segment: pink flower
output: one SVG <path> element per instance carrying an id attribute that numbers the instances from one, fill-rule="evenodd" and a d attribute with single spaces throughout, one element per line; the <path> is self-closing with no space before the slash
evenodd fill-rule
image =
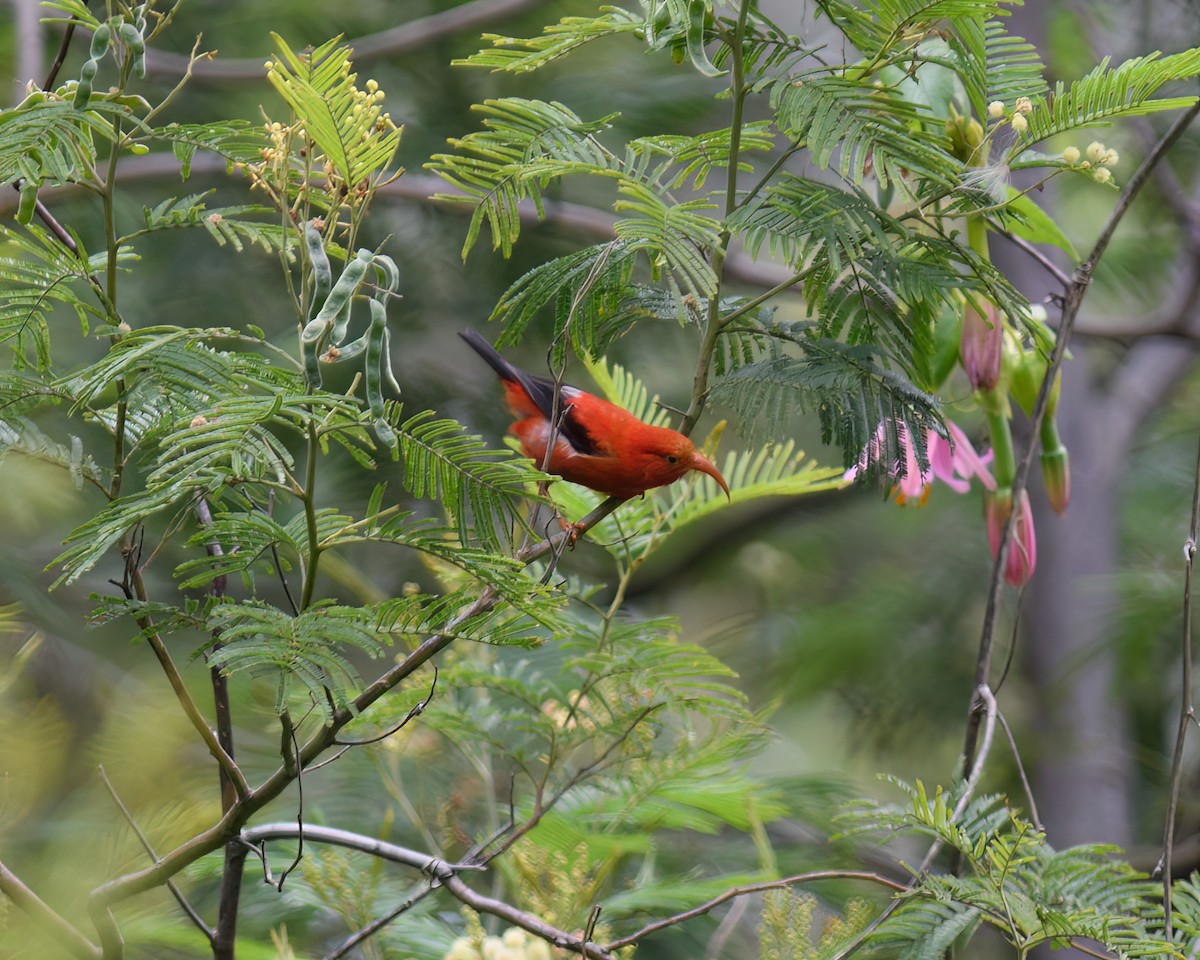
<path id="1" fill-rule="evenodd" d="M 995 490 L 995 482 L 986 466 L 992 455 L 990 451 L 982 457 L 977 454 L 965 433 L 954 423 L 947 421 L 948 440 L 932 429 L 927 430 L 925 438 L 928 467 L 923 471 L 920 467 L 906 424 L 900 423 L 895 427 L 904 469 L 898 464 L 892 472 L 896 502 L 902 505 L 914 498 L 924 505 L 933 479 L 940 480 L 957 493 L 969 491 L 971 477 L 978 477 L 987 490 Z M 857 463 L 845 473 L 844 480 L 851 481 L 873 460 L 879 459 L 885 449 L 888 424 L 881 424 Z"/>
<path id="2" fill-rule="evenodd" d="M 1001 370 L 1003 327 L 994 304 L 987 303 L 984 314 L 969 303 L 964 312 L 960 346 L 960 360 L 974 390 L 991 390 L 998 384 Z"/>
<path id="3" fill-rule="evenodd" d="M 1036 568 L 1036 539 L 1032 515 L 1027 492 L 1022 490 L 1016 502 L 1017 517 L 1004 565 L 1004 579 L 1010 586 L 1021 586 L 1029 580 Z M 985 499 L 985 516 L 988 540 L 993 558 L 997 555 L 1001 534 L 1009 520 L 1014 504 L 1011 490 L 1007 488 L 988 494 Z"/>

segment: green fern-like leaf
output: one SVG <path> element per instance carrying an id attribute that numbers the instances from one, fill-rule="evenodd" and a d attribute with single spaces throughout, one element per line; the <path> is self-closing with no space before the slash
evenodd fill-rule
<path id="1" fill-rule="evenodd" d="M 890 93 L 842 76 L 809 73 L 776 82 L 770 99 L 777 112 L 777 123 L 791 138 L 804 141 L 814 162 L 821 167 L 829 166 L 834 152 L 840 152 L 840 172 L 857 184 L 863 181 L 869 161 L 881 186 L 899 181 L 904 172 L 913 172 L 935 183 L 951 183 L 960 165 L 948 151 L 949 144 L 941 122 L 934 123 L 920 107 Z M 914 136 L 914 127 L 921 131 Z"/>
<path id="2" fill-rule="evenodd" d="M 1031 144 L 1060 133 L 1108 122 L 1118 118 L 1144 115 L 1158 111 L 1179 109 L 1195 103 L 1196 96 L 1182 96 L 1155 98 L 1154 94 L 1168 83 L 1195 77 L 1200 70 L 1200 48 L 1193 48 L 1167 57 L 1156 53 L 1128 60 L 1111 69 L 1106 58 L 1086 76 L 1067 86 L 1060 81 L 1050 95 L 1033 100 L 1034 108 L 1028 117 L 1027 143 Z"/>
<path id="3" fill-rule="evenodd" d="M 493 34 L 484 34 L 482 39 L 491 45 L 470 57 L 453 61 L 454 65 L 476 66 L 498 71 L 522 73 L 534 70 L 546 65 L 597 39 L 624 34 L 636 34 L 643 28 L 644 20 L 632 12 L 613 7 L 605 7 L 597 17 L 564 17 L 558 23 L 545 26 L 541 37 L 521 39 Z"/>
<path id="4" fill-rule="evenodd" d="M 334 708 L 343 707 L 351 700 L 361 682 L 358 673 L 346 655 L 351 651 L 359 651 L 378 658 L 386 648 L 387 636 L 379 633 L 371 610 L 322 603 L 294 616 L 260 601 L 215 603 L 209 610 L 206 626 L 220 641 L 214 645 L 211 641 L 203 647 L 209 662 L 230 673 L 246 670 L 256 675 L 267 675 L 278 679 L 277 710 L 286 708 L 298 687 L 318 710 L 328 716 Z"/>
<path id="5" fill-rule="evenodd" d="M 460 538 L 465 542 L 471 530 L 488 545 L 502 544 L 509 525 L 517 513 L 519 500 L 529 495 L 530 486 L 545 477 L 527 461 L 514 458 L 508 451 L 488 448 L 479 437 L 464 433 L 462 426 L 453 420 L 435 419 L 431 411 L 423 411 L 395 425 L 403 463 L 405 487 L 415 496 L 439 499 L 454 518 Z"/>
<path id="6" fill-rule="evenodd" d="M 332 165 L 341 181 L 350 189 L 383 174 L 392 162 L 400 140 L 400 130 L 383 116 L 373 89 L 359 91 L 355 86 L 356 74 L 351 73 L 350 47 L 339 45 L 338 37 L 303 55 L 296 55 L 280 36 L 272 34 L 279 52 L 274 57 L 266 75 L 303 124 L 304 132 L 314 141 L 320 152 Z"/>
<path id="7" fill-rule="evenodd" d="M 81 256 L 71 253 L 48 231 L 36 224 L 30 224 L 19 230 L 0 226 L 0 280 L 5 295 L 0 300 L 0 343 L 8 343 L 18 370 L 30 366 L 40 371 L 48 370 L 51 360 L 49 316 L 56 306 L 64 306 L 75 313 L 86 335 L 91 322 L 106 315 L 85 291 L 89 273 L 102 268 L 103 255 L 90 259 L 80 239 L 76 239 Z M 126 252 L 120 260 L 127 263 L 132 254 Z"/>

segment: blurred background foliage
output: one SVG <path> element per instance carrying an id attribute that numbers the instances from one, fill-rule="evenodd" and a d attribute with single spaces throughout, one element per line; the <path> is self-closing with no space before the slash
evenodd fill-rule
<path id="1" fill-rule="evenodd" d="M 755 709 L 771 706 L 772 745 L 752 762 L 775 786 L 789 816 L 770 826 L 769 839 L 782 873 L 913 855 L 913 850 L 866 851 L 828 840 L 839 805 L 850 796 L 890 795 L 877 772 L 944 783 L 957 765 L 990 564 L 977 500 L 940 488 L 924 507 L 899 508 L 859 489 L 732 510 L 678 538 L 633 579 L 628 601 L 639 613 L 680 615 L 684 634 L 728 663 Z M 101 764 L 158 848 L 167 849 L 213 819 L 216 808 L 210 765 L 146 650 L 119 627 L 81 628 L 107 573 L 47 594 L 60 536 L 98 506 L 57 468 L 11 456 L 0 463 L 0 602 L 7 604 L 0 641 L 0 846 L 6 862 L 68 917 L 82 922 L 85 892 L 114 872 L 146 862 L 96 772 Z M 566 62 L 522 78 L 448 66 L 477 49 L 482 30 L 524 37 L 590 3 L 509 3 L 511 13 L 394 55 L 358 62 L 359 75 L 376 79 L 404 133 L 399 157 L 408 194 L 378 201 L 361 243 L 386 247 L 403 272 L 392 363 L 408 397 L 498 439 L 509 423 L 492 382 L 454 335 L 463 325 L 481 326 L 500 295 L 525 269 L 592 240 L 591 226 L 553 215 L 529 230 L 507 262 L 481 245 L 460 260 L 466 217 L 423 197 L 438 188 L 421 165 L 447 141 L 479 126 L 469 105 L 498 94 L 562 100 L 585 118 L 619 111 L 621 136 L 706 129 L 716 83 L 620 40 L 595 45 Z M 1112 602 L 1107 635 L 1054 681 L 1068 686 L 1093 658 L 1113 659 L 1112 682 L 1088 694 L 1119 719 L 1114 787 L 1129 798 L 1126 821 L 1089 840 L 1118 839 L 1147 870 L 1158 854 L 1170 742 L 1176 709 L 1181 551 L 1188 519 L 1200 386 L 1188 361 L 1119 456 L 1116 478 L 1077 473 L 1074 483 L 1116 482 L 1116 565 L 1109 571 L 1063 574 Z M 476 772 L 447 762 L 418 722 L 380 747 L 354 751 L 337 762 L 337 779 L 305 778 L 306 807 L 312 817 L 424 847 L 418 821 L 442 840 L 453 835 L 456 810 L 422 806 L 449 792 L 461 809 L 478 800 Z M 163 318 L 196 325 L 256 323 L 272 338 L 291 337 L 294 323 L 273 257 L 252 250 L 238 258 L 197 231 L 178 231 L 140 248 L 142 261 L 123 287 L 123 310 L 141 325 Z M 1137 324 L 1168 300 L 1188 224 L 1169 181 L 1158 182 L 1123 225 L 1084 308 L 1084 329 L 1116 333 L 1083 338 L 1072 350 L 1102 391 L 1142 337 Z M 296 50 L 343 33 L 349 42 L 450 8 L 449 2 L 266 0 L 243 4 L 190 0 L 180 5 L 162 47 L 186 54 L 197 34 L 220 58 L 266 58 L 274 30 Z M 1200 14 L 1185 0 L 1096 3 L 1046 0 L 1017 13 L 1016 30 L 1040 43 L 1054 78 L 1078 76 L 1098 59 L 1200 43 Z M 281 937 L 330 944 L 405 895 L 412 880 L 351 854 L 320 852 L 313 860 L 346 876 L 341 903 L 298 881 L 279 895 L 247 879 L 238 956 L 275 957 Z M 1000 699 L 1028 764 L 1058 763 L 1039 712 L 1020 596 L 1005 597 L 1003 645 L 1018 644 Z M 283 117 L 285 109 L 263 77 L 230 81 L 196 78 L 172 106 L 168 119 Z M 669 401 L 685 404 L 692 371 L 683 331 L 635 331 L 611 352 Z M 232 683 L 240 760 L 253 780 L 278 760 L 271 685 L 240 677 Z M 145 945 L 132 956 L 201 957 L 194 932 L 173 921 L 170 895 L 163 889 L 134 900 L 126 931 Z M 417 565 L 386 564 L 366 548 L 327 572 L 357 603 L 394 595 L 432 575 Z M 659 857 L 706 872 L 751 874 L 761 865 L 741 840 L 717 828 L 661 846 Z M 206 169 L 181 186 L 174 171 L 128 179 L 119 193 L 126 217 L 172 193 L 214 188 L 214 204 L 247 202 L 246 183 Z M 1055 187 L 1054 208 L 1078 249 L 1086 250 L 1113 196 L 1082 181 Z M 0 64 L 35 63 L 41 76 L 59 34 L 21 32 L 13 0 L 0 13 Z M 369 945 L 362 956 L 443 956 L 451 925 L 431 910 L 406 927 L 406 949 Z M 712 944 L 716 920 L 679 927 L 638 949 L 644 957 L 701 957 Z M 0 943 L 9 956 L 50 956 L 16 910 L 0 907 Z M 95 242 L 102 226 L 88 197 L 65 194 L 52 202 L 58 217 Z M 1199 765 L 1189 755 L 1180 836 L 1200 835 Z M 347 464 L 324 481 L 340 497 L 365 499 L 374 480 Z M 1173 154 L 1174 184 L 1190 196 L 1200 139 L 1192 137 Z M 1006 749 L 994 750 L 987 788 L 1022 795 Z M 719 956 L 755 956 L 752 922 L 733 926 Z M 1133 167 L 1145 147 L 1138 128 L 1104 133 Z M 564 565 L 566 572 L 604 576 L 595 548 L 583 543 Z M 797 422 L 798 442 L 825 463 L 837 463 L 810 423 Z M 91 340 L 61 336 L 56 348 L 69 364 L 98 348 Z M 544 363 L 535 331 L 511 355 L 530 369 Z M 201 891 L 220 865 L 210 857 L 189 870 L 185 880 Z M 763 2 L 793 29 L 802 5 Z M 1040 545 L 1067 535 L 1054 519 L 1041 519 Z M 295 813 L 290 793 L 263 815 L 285 820 Z M 560 199 L 586 206 L 595 199 L 568 183 Z M 153 70 L 147 84 L 161 97 L 173 81 Z M 194 660 L 187 675 L 202 690 L 207 668 Z M 1192 334 L 1181 327 L 1170 335 L 1187 352 Z M 63 75 L 77 74 L 83 48 L 76 48 Z M 1083 418 L 1104 416 L 1097 403 L 1076 412 Z M 25 78 L 10 70 L 12 102 Z M 843 904 L 850 889 L 821 891 Z"/>

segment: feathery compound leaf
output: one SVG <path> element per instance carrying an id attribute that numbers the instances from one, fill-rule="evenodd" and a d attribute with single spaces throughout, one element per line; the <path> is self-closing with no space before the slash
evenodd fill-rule
<path id="1" fill-rule="evenodd" d="M 1049 96 L 1036 98 L 1028 118 L 1027 144 L 1070 130 L 1108 122 L 1119 117 L 1139 116 L 1158 111 L 1179 109 L 1195 103 L 1195 95 L 1153 99 L 1153 95 L 1165 84 L 1194 77 L 1200 72 L 1200 48 L 1193 48 L 1171 56 L 1155 53 L 1131 59 L 1109 70 L 1107 57 L 1086 76 L 1066 87 L 1060 81 Z"/>
<path id="2" fill-rule="evenodd" d="M 0 420 L 0 460 L 13 453 L 59 466 L 69 471 L 77 491 L 87 481 L 104 489 L 107 478 L 91 456 L 85 456 L 81 438 L 71 435 L 69 446 L 51 439 L 34 422 L 22 417 L 9 417 Z"/>
<path id="3" fill-rule="evenodd" d="M 1022 0 L 863 0 L 858 4 L 845 0 L 817 0 L 817 5 L 833 24 L 868 58 L 878 58 L 892 52 L 892 48 L 905 42 L 907 37 L 922 34 L 926 28 L 936 28 L 939 32 L 959 36 L 977 31 L 980 21 L 1008 13 L 1004 7 L 1021 4 Z"/>
<path id="4" fill-rule="evenodd" d="M 614 225 L 614 232 L 633 249 L 646 251 L 656 274 L 661 267 L 668 267 L 687 290 L 699 296 L 710 296 L 716 291 L 717 281 L 708 256 L 720 243 L 720 226 L 718 220 L 697 211 L 714 209 L 716 205 L 707 199 L 670 204 L 645 184 L 629 180 L 621 180 L 618 192 L 624 197 L 615 204 L 615 210 L 633 212 L 636 216 L 618 220 Z"/>
<path id="5" fill-rule="evenodd" d="M 485 115 L 484 130 L 450 141 L 459 154 L 436 154 L 426 166 L 463 193 L 436 195 L 441 200 L 476 205 L 462 253 L 464 257 L 473 246 L 484 223 L 488 224 L 494 248 L 509 256 L 520 232 L 520 201 L 530 199 L 536 204 L 539 217 L 544 215 L 541 193 L 551 178 L 570 172 L 599 172 L 609 170 L 614 160 L 593 136 L 610 125 L 613 116 L 587 122 L 561 103 L 514 98 L 489 100 L 473 108 Z"/>
<path id="6" fill-rule="evenodd" d="M 454 65 L 486 67 L 493 70 L 521 73 L 537 69 L 596 39 L 623 34 L 638 34 L 644 26 L 644 19 L 631 12 L 620 8 L 604 6 L 598 17 L 564 17 L 556 24 L 546 25 L 540 37 L 521 39 L 493 34 L 484 34 L 482 38 L 492 46 L 466 58 L 453 61 Z"/>
<path id="7" fill-rule="evenodd" d="M 1047 85 L 1043 75 L 1045 69 L 1035 46 L 1022 38 L 1008 34 L 1001 23 L 993 20 L 986 24 L 985 94 L 984 99 L 988 103 L 998 100 L 1005 103 L 1014 103 L 1016 99 L 1023 96 L 1031 99 L 1045 95 Z"/>
<path id="8" fill-rule="evenodd" d="M 30 365 L 42 372 L 50 367 L 50 337 L 48 317 L 55 305 L 64 305 L 74 311 L 86 333 L 91 318 L 102 319 L 105 315 L 76 291 L 75 286 L 86 284 L 90 266 L 68 250 L 49 232 L 37 224 L 30 224 L 17 231 L 0 225 L 0 276 L 5 295 L 0 300 L 0 342 L 7 342 L 12 352 L 14 364 L 20 370 Z M 131 255 L 127 254 L 121 259 L 128 261 Z"/>
<path id="9" fill-rule="evenodd" d="M 114 137 L 112 120 L 116 116 L 133 119 L 129 103 L 105 97 L 92 96 L 87 109 L 79 110 L 59 93 L 38 92 L 30 95 L 16 107 L 0 112 L 0 184 L 5 186 L 22 178 L 36 183 L 59 184 L 88 179 L 96 159 L 95 138 L 111 141 Z"/>
<path id="10" fill-rule="evenodd" d="M 423 411 L 395 425 L 404 467 L 404 485 L 414 496 L 440 499 L 455 521 L 460 538 L 466 542 L 470 529 L 488 545 L 500 545 L 511 518 L 516 514 L 519 499 L 528 496 L 529 485 L 546 478 L 527 461 L 514 457 L 509 451 L 488 448 L 478 436 L 466 434 L 461 424 L 449 419 L 435 419 L 432 411 Z"/>
<path id="11" fill-rule="evenodd" d="M 313 704 L 328 717 L 333 709 L 348 705 L 361 681 L 346 654 L 355 649 L 377 658 L 384 651 L 388 638 L 377 629 L 374 613 L 369 609 L 322 604 L 294 616 L 260 601 L 215 603 L 209 610 L 206 627 L 216 635 L 220 643 L 203 647 L 209 661 L 228 673 L 247 670 L 257 675 L 277 676 L 279 684 L 277 710 L 287 707 L 296 685 L 304 690 Z"/>
<path id="12" fill-rule="evenodd" d="M 355 88 L 356 74 L 351 73 L 350 47 L 338 45 L 340 36 L 303 55 L 296 55 L 281 37 L 272 33 L 280 54 L 274 55 L 266 75 L 301 121 L 306 132 L 349 191 L 378 174 L 383 174 L 392 161 L 400 140 L 400 131 L 381 110 L 382 95 L 370 80 L 365 91 Z"/>
<path id="13" fill-rule="evenodd" d="M 238 253 L 243 250 L 243 241 L 247 241 L 262 248 L 265 253 L 276 253 L 282 246 L 285 238 L 278 222 L 278 216 L 272 208 L 256 205 L 246 205 L 210 208 L 202 200 L 216 191 L 211 190 L 179 198 L 171 198 L 164 200 L 152 208 L 144 208 L 145 229 L 136 231 L 123 239 L 127 241 L 144 234 L 166 229 L 202 227 L 221 246 L 228 244 Z M 253 220 L 248 217 L 270 215 L 270 220 Z"/>
<path id="14" fill-rule="evenodd" d="M 504 322 L 505 326 L 496 346 L 517 343 L 539 311 L 548 304 L 555 304 L 555 327 L 553 339 L 556 348 L 565 347 L 567 332 L 577 353 L 598 355 L 638 317 L 625 309 L 638 252 L 623 241 L 617 240 L 578 251 L 543 263 L 524 274 L 502 295 L 489 319 Z M 552 365 L 561 362 L 561 352 L 551 356 Z"/>
<path id="15" fill-rule="evenodd" d="M 842 447 L 845 465 L 853 464 L 874 438 L 880 423 L 906 424 L 911 436 L 924 437 L 928 429 L 940 426 L 940 404 L 903 377 L 879 364 L 879 351 L 868 345 L 849 345 L 826 339 L 812 338 L 800 342 L 805 354 L 802 358 L 779 356 L 745 365 L 714 384 L 713 398 L 732 407 L 751 426 L 757 423 L 777 423 L 798 411 L 816 411 L 821 422 L 823 443 L 836 442 Z M 881 454 L 880 461 L 890 466 L 899 454 L 894 448 Z"/>
<path id="16" fill-rule="evenodd" d="M 890 92 L 841 76 L 807 74 L 778 81 L 772 88 L 771 102 L 777 113 L 777 125 L 792 138 L 804 141 L 814 162 L 821 167 L 829 166 L 834 153 L 840 151 L 840 172 L 858 185 L 863 179 L 869 162 L 881 186 L 898 181 L 904 172 L 913 172 L 936 183 L 951 184 L 961 165 L 948 151 L 949 144 L 943 125 L 918 104 L 906 101 Z"/>

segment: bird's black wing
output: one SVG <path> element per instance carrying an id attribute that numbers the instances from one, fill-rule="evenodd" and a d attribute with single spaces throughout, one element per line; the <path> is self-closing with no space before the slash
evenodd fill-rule
<path id="1" fill-rule="evenodd" d="M 530 374 L 507 361 L 484 337 L 472 328 L 465 328 L 458 333 L 495 371 L 501 379 L 517 383 L 521 387 L 547 419 L 551 419 L 555 409 L 554 401 L 556 386 L 554 380 Z M 558 432 L 577 452 L 587 455 L 599 455 L 601 451 L 584 426 L 577 418 L 562 389 L 559 389 L 558 412 L 559 417 Z M 563 388 L 577 389 L 564 384 Z"/>

